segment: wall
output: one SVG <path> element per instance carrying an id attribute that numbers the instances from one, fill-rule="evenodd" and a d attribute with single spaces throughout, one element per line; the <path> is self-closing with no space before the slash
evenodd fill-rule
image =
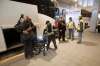
<path id="1" fill-rule="evenodd" d="M 22 14 L 23 12 L 23 14 L 31 17 L 33 22 L 36 22 L 34 23 L 38 22 L 38 15 L 37 6 L 35 5 L 33 5 L 22 3 L 17 2 L 8 0 L 0 0 L 0 52 L 5 51 L 7 49 L 6 46 L 4 38 L 1 27 L 2 26 L 4 30 L 4 28 L 13 27 L 15 25 L 18 20 L 20 16 L 20 14 Z"/>
<path id="2" fill-rule="evenodd" d="M 37 22 L 37 15 L 38 11 L 37 10 L 37 6 L 36 5 L 32 5 L 23 3 L 16 2 L 14 1 L 4 0 L 0 0 L 0 25 L 15 25 L 18 20 L 20 16 L 21 13 L 22 15 L 22 13 L 26 15 L 31 17 L 33 22 Z"/>
<path id="3" fill-rule="evenodd" d="M 95 0 L 94 2 L 94 6 L 93 7 L 91 20 L 90 25 L 90 30 L 91 32 L 95 32 L 96 30 L 96 26 L 98 18 L 98 13 L 100 6 L 99 8 L 100 4 L 100 0 Z"/>

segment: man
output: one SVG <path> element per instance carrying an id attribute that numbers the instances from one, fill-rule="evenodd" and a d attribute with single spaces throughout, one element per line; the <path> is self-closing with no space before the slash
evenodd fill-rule
<path id="1" fill-rule="evenodd" d="M 21 14 L 19 19 L 16 25 L 15 26 L 15 27 L 18 33 L 19 32 L 20 33 L 21 32 L 23 23 L 25 20 L 24 14 Z"/>
<path id="2" fill-rule="evenodd" d="M 51 21 L 46 21 L 46 29 L 48 37 L 48 40 L 47 49 L 51 48 L 50 47 L 51 40 L 53 43 L 56 50 L 57 48 L 55 37 L 53 30 L 53 28 L 50 22 Z"/>
<path id="3" fill-rule="evenodd" d="M 75 25 L 73 21 L 72 22 L 72 17 L 70 17 L 69 20 L 68 24 L 67 22 L 67 27 L 69 31 L 69 39 L 74 40 L 74 33 Z"/>
<path id="4" fill-rule="evenodd" d="M 82 36 L 84 27 L 83 24 L 83 20 L 81 16 L 79 19 L 79 23 L 77 29 L 79 35 L 79 39 L 77 43 L 81 43 L 82 41 Z"/>
<path id="5" fill-rule="evenodd" d="M 31 20 L 27 15 L 26 18 L 24 21 L 19 24 L 21 26 L 16 25 L 21 29 L 19 30 L 21 34 L 21 41 L 24 45 L 24 52 L 25 50 L 24 54 L 25 52 L 25 58 L 28 59 L 32 58 L 33 53 L 32 46 L 32 39 L 34 35 L 35 31 L 34 32 L 35 28 L 35 27 Z"/>
<path id="6" fill-rule="evenodd" d="M 61 17 L 58 25 L 59 31 L 59 42 L 61 38 L 64 42 L 65 41 L 65 37 L 66 25 L 65 21 L 63 17 Z"/>

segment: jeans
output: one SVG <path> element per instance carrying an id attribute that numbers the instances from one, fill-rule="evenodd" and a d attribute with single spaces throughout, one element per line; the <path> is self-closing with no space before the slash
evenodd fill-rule
<path id="1" fill-rule="evenodd" d="M 24 45 L 24 50 L 25 58 L 27 59 L 28 58 L 32 58 L 33 53 L 32 42 L 32 37 L 28 38 L 28 39 L 24 37 L 23 39 L 23 36 L 21 36 L 21 41 Z"/>
<path id="2" fill-rule="evenodd" d="M 50 47 L 51 40 L 53 43 L 56 50 L 57 48 L 56 41 L 54 36 L 52 35 L 50 36 L 48 36 L 48 40 L 47 49 L 51 48 Z"/>
<path id="3" fill-rule="evenodd" d="M 69 29 L 69 39 L 75 40 L 74 39 L 74 29 Z"/>
<path id="4" fill-rule="evenodd" d="M 82 40 L 82 33 L 84 32 L 79 32 L 79 38 L 78 42 L 80 42 L 81 44 Z"/>
<path id="5" fill-rule="evenodd" d="M 61 38 L 64 42 L 65 40 L 65 30 L 61 30 L 63 31 L 59 31 L 59 42 L 60 40 Z"/>

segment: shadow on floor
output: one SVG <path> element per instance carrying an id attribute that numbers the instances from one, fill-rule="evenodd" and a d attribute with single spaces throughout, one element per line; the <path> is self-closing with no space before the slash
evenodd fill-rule
<path id="1" fill-rule="evenodd" d="M 43 56 L 43 55 L 42 51 L 41 54 L 37 55 L 38 56 L 33 57 L 33 60 L 42 59 L 47 61 L 51 61 L 52 59 L 56 57 L 57 53 L 56 54 L 56 50 L 52 49 L 49 49 L 47 52 L 46 56 Z"/>
<path id="2" fill-rule="evenodd" d="M 12 64 L 9 66 L 28 66 L 30 64 L 30 60 L 25 60 L 24 58 L 24 60 L 16 62 L 14 63 L 16 64 Z"/>
<path id="3" fill-rule="evenodd" d="M 62 41 L 58 42 L 61 44 L 70 42 L 68 41 L 70 40 L 64 40 L 66 41 Z"/>
<path id="4" fill-rule="evenodd" d="M 94 42 L 88 41 L 83 41 L 82 44 L 89 46 L 97 46 L 98 44 Z"/>
<path id="5" fill-rule="evenodd" d="M 11 60 L 13 61 L 9 63 L 1 64 L 0 66 L 28 66 L 30 62 L 30 60 L 22 59 L 20 59 L 16 61 Z"/>

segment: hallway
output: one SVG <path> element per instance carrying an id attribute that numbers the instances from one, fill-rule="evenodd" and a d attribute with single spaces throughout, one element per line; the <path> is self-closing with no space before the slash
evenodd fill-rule
<path id="1" fill-rule="evenodd" d="M 18 57 L 18 60 L 17 57 L 16 58 L 17 60 L 15 61 L 10 60 L 12 61 L 12 62 L 1 65 L 0 66 L 100 66 L 100 34 L 95 33 L 85 32 L 83 42 L 82 44 L 77 44 L 77 41 L 76 40 L 72 41 L 69 40 L 68 42 L 64 43 L 58 43 L 57 41 L 58 46 L 58 50 L 55 51 L 51 49 L 51 50 L 48 51 L 46 56 L 43 56 L 42 52 L 41 54 L 34 57 L 30 60 L 25 60 L 23 56 L 23 54 L 20 54 L 22 55 Z"/>

